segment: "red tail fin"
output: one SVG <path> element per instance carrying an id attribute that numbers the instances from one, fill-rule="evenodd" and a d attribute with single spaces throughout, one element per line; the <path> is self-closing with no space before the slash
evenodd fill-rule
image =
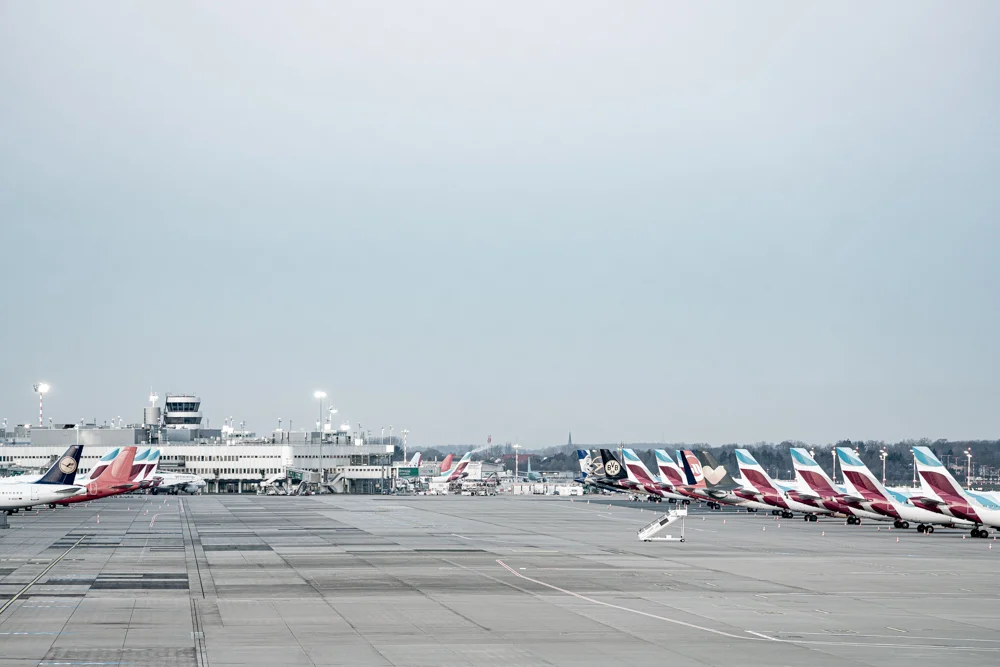
<path id="1" fill-rule="evenodd" d="M 119 482 L 130 481 L 132 467 L 137 448 L 134 446 L 124 447 L 114 460 L 102 479 L 105 482 Z"/>

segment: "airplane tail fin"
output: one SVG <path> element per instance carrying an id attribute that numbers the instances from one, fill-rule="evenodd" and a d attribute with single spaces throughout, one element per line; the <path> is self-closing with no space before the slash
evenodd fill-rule
<path id="1" fill-rule="evenodd" d="M 158 472 L 158 464 L 161 452 L 157 449 L 151 452 L 147 458 L 146 462 L 145 471 L 143 475 L 143 481 L 152 480 Z"/>
<path id="2" fill-rule="evenodd" d="M 581 476 L 581 478 L 585 478 L 591 474 L 592 462 L 590 454 L 587 450 L 579 449 L 577 451 L 578 460 Z"/>
<path id="3" fill-rule="evenodd" d="M 689 482 L 683 469 L 665 450 L 659 449 L 654 451 L 661 480 L 666 483 L 676 486 L 688 485 Z"/>
<path id="4" fill-rule="evenodd" d="M 682 450 L 679 454 L 679 458 L 685 461 L 685 470 L 689 473 L 690 477 L 689 483 L 694 486 L 703 486 L 705 485 L 703 468 L 699 460 L 693 452 L 689 450 Z"/>
<path id="5" fill-rule="evenodd" d="M 123 447 L 119 454 L 115 459 L 105 475 L 108 480 L 116 482 L 130 481 L 133 464 L 137 449 L 135 446 Z"/>
<path id="6" fill-rule="evenodd" d="M 632 449 L 622 449 L 623 462 L 631 478 L 635 481 L 642 483 L 654 483 L 655 481 L 645 465 Z"/>
<path id="7" fill-rule="evenodd" d="M 628 478 L 628 473 L 610 450 L 606 449 L 601 449 L 600 451 L 604 469 L 605 476 L 613 480 L 622 480 Z"/>
<path id="8" fill-rule="evenodd" d="M 449 453 L 442 461 L 439 469 L 441 474 L 444 474 L 451 470 L 453 459 L 453 454 Z"/>
<path id="9" fill-rule="evenodd" d="M 145 465 L 148 458 L 152 451 L 151 449 L 145 449 L 134 457 L 132 467 L 130 473 L 130 481 L 141 480 L 145 475 Z"/>
<path id="10" fill-rule="evenodd" d="M 464 455 L 452 472 L 448 475 L 448 481 L 454 481 L 466 475 L 465 470 L 471 460 L 472 452 L 470 451 Z"/>
<path id="11" fill-rule="evenodd" d="M 743 478 L 759 492 L 767 492 L 780 494 L 778 487 L 749 451 L 745 449 L 736 449 L 735 452 L 740 472 Z"/>
<path id="12" fill-rule="evenodd" d="M 740 485 L 734 480 L 725 466 L 718 462 L 712 453 L 708 451 L 701 450 L 696 452 L 684 452 L 690 454 L 699 462 L 705 483 L 706 488 L 711 489 L 729 489 L 740 488 Z M 685 460 L 690 460 L 686 456 Z"/>
<path id="13" fill-rule="evenodd" d="M 791 447 L 790 451 L 792 456 L 793 465 L 797 478 L 805 487 L 822 496 L 834 496 L 840 493 L 828 475 L 805 448 Z"/>
<path id="14" fill-rule="evenodd" d="M 103 456 L 101 458 L 86 477 L 87 481 L 92 481 L 98 479 L 108 468 L 118 455 L 120 452 L 120 448 L 115 448 Z"/>
<path id="15" fill-rule="evenodd" d="M 872 501 L 891 502 L 895 499 L 885 488 L 852 449 L 844 447 L 836 447 L 839 462 L 845 478 L 845 485 L 850 493 L 860 496 Z"/>
<path id="16" fill-rule="evenodd" d="M 83 447 L 82 445 L 73 445 L 68 448 L 62 457 L 60 457 L 38 481 L 38 483 L 60 485 L 73 485 L 74 483 Z"/>
<path id="17" fill-rule="evenodd" d="M 964 489 L 957 481 L 951 473 L 927 446 L 913 446 L 912 450 L 915 456 L 917 468 L 921 481 L 922 486 L 926 492 L 928 489 L 943 500 L 948 499 L 963 498 Z"/>
<path id="18" fill-rule="evenodd" d="M 408 467 L 418 467 L 421 462 L 421 452 L 416 452 L 408 463 Z"/>
<path id="19" fill-rule="evenodd" d="M 590 451 L 591 465 L 591 472 L 590 474 L 596 477 L 601 477 L 605 476 L 604 460 L 603 459 L 600 450 L 595 449 Z"/>

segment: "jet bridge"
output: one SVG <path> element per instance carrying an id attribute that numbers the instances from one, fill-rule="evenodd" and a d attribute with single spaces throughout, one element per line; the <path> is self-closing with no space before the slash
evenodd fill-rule
<path id="1" fill-rule="evenodd" d="M 675 509 L 671 509 L 665 514 L 642 528 L 638 532 L 638 536 L 640 540 L 645 542 L 654 541 L 675 541 L 684 542 L 685 521 L 688 513 L 687 506 Z M 681 528 L 679 537 L 669 535 L 659 536 L 661 532 L 680 519 L 681 523 Z"/>

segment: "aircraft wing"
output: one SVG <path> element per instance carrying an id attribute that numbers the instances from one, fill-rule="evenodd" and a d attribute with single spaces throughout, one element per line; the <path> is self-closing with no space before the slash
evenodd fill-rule
<path id="1" fill-rule="evenodd" d="M 937 499 L 924 496 L 911 496 L 909 500 L 918 502 L 923 504 L 939 506 L 946 506 L 950 504 L 945 501 Z"/>

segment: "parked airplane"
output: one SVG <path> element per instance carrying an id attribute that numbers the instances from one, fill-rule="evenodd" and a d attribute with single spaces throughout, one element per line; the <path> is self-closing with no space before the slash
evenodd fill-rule
<path id="1" fill-rule="evenodd" d="M 790 447 L 793 464 L 799 484 L 799 490 L 787 492 L 792 497 L 808 504 L 813 502 L 820 503 L 827 508 L 847 515 L 847 524 L 858 525 L 865 519 L 884 521 L 890 517 L 866 510 L 857 502 L 851 502 L 842 489 L 838 488 L 806 449 Z"/>
<path id="2" fill-rule="evenodd" d="M 831 514 L 839 511 L 829 509 L 818 502 L 814 503 L 805 503 L 800 495 L 798 500 L 790 494 L 788 490 L 776 484 L 759 464 L 747 449 L 736 449 L 735 453 L 741 475 L 748 485 L 750 490 L 758 494 L 754 499 L 777 508 L 783 518 L 791 518 L 794 512 L 804 513 L 806 521 L 816 521 L 817 514 Z"/>
<path id="3" fill-rule="evenodd" d="M 894 519 L 894 528 L 908 529 L 911 521 L 918 522 L 917 532 L 934 532 L 934 525 L 957 526 L 973 526 L 970 522 L 955 519 L 910 503 L 905 495 L 885 488 L 860 459 L 852 449 L 838 446 L 837 453 L 841 468 L 845 477 L 845 486 L 849 496 L 844 500 L 855 503 L 867 510 L 886 515 Z"/>
<path id="4" fill-rule="evenodd" d="M 1000 528 L 1000 506 L 987 496 L 966 490 L 955 479 L 949 470 L 942 464 L 928 447 L 918 446 L 912 448 L 917 464 L 917 470 L 920 476 L 924 496 L 911 496 L 910 501 L 918 506 L 931 511 L 937 511 L 952 517 L 966 520 L 976 525 L 971 532 L 972 537 L 988 538 L 988 530 L 981 526 Z"/>
<path id="5" fill-rule="evenodd" d="M 141 469 L 137 470 L 137 466 L 133 463 L 134 480 L 139 482 L 140 488 L 145 489 L 158 486 L 162 483 L 162 479 L 158 474 L 158 464 L 160 456 L 160 449 L 148 450 Z"/>
<path id="6" fill-rule="evenodd" d="M 587 450 L 580 449 L 576 450 L 578 458 L 578 462 L 580 470 L 580 475 L 573 481 L 586 485 L 588 484 L 587 480 L 588 476 L 592 473 L 593 463 L 590 453 Z"/>
<path id="7" fill-rule="evenodd" d="M 419 467 L 422 459 L 420 452 L 416 452 L 406 466 L 411 467 Z"/>
<path id="8" fill-rule="evenodd" d="M 527 467 L 525 481 L 532 482 L 544 482 L 546 481 L 542 474 L 538 472 L 533 472 L 531 469 L 531 458 L 529 455 L 527 462 Z"/>
<path id="9" fill-rule="evenodd" d="M 155 477 L 160 481 L 152 486 L 150 493 L 156 495 L 163 493 L 173 495 L 183 492 L 194 494 L 207 486 L 207 482 L 201 477 L 197 475 L 189 473 L 169 473 L 161 472 Z"/>
<path id="10" fill-rule="evenodd" d="M 771 506 L 753 499 L 757 496 L 756 492 L 748 491 L 746 487 L 732 477 L 726 468 L 715 459 L 711 452 L 705 451 L 692 452 L 684 449 L 679 458 L 684 465 L 685 476 L 691 479 L 701 478 L 702 486 L 689 486 L 686 490 L 695 496 L 715 504 L 716 508 L 721 503 L 745 508 L 749 512 L 756 512 L 761 509 L 774 510 Z M 692 467 L 693 463 L 698 463 L 697 468 Z"/>
<path id="11" fill-rule="evenodd" d="M 679 500 L 689 502 L 688 497 L 675 491 L 672 484 L 660 481 L 659 477 L 652 474 L 632 449 L 623 449 L 622 453 L 625 466 L 629 479 L 638 491 L 643 491 L 653 499 L 667 498 L 675 502 Z"/>
<path id="12" fill-rule="evenodd" d="M 456 481 L 467 476 L 466 468 L 471 460 L 472 451 L 465 454 L 454 468 L 443 472 L 441 476 L 431 478 L 430 482 L 451 482 Z"/>
<path id="13" fill-rule="evenodd" d="M 52 504 L 78 492 L 82 488 L 74 483 L 82 450 L 82 445 L 73 445 L 36 481 L 5 484 L 0 489 L 0 510 L 5 510 L 8 516 L 21 508 L 30 509 L 33 505 Z"/>
<path id="14" fill-rule="evenodd" d="M 607 449 L 600 449 L 597 458 L 592 456 L 593 466 L 593 473 L 587 477 L 590 483 L 603 490 L 618 492 L 631 492 L 635 490 L 628 477 L 628 473 L 614 455 Z"/>
<path id="15" fill-rule="evenodd" d="M 139 483 L 131 480 L 133 464 L 137 448 L 132 445 L 113 452 L 117 452 L 109 464 L 103 464 L 104 457 L 92 471 L 97 473 L 91 476 L 83 485 L 78 493 L 55 502 L 59 505 L 67 505 L 101 498 L 119 494 L 139 488 Z"/>
<path id="16" fill-rule="evenodd" d="M 453 454 L 449 453 L 442 461 L 439 467 L 439 471 L 442 475 L 451 470 L 453 463 Z"/>

